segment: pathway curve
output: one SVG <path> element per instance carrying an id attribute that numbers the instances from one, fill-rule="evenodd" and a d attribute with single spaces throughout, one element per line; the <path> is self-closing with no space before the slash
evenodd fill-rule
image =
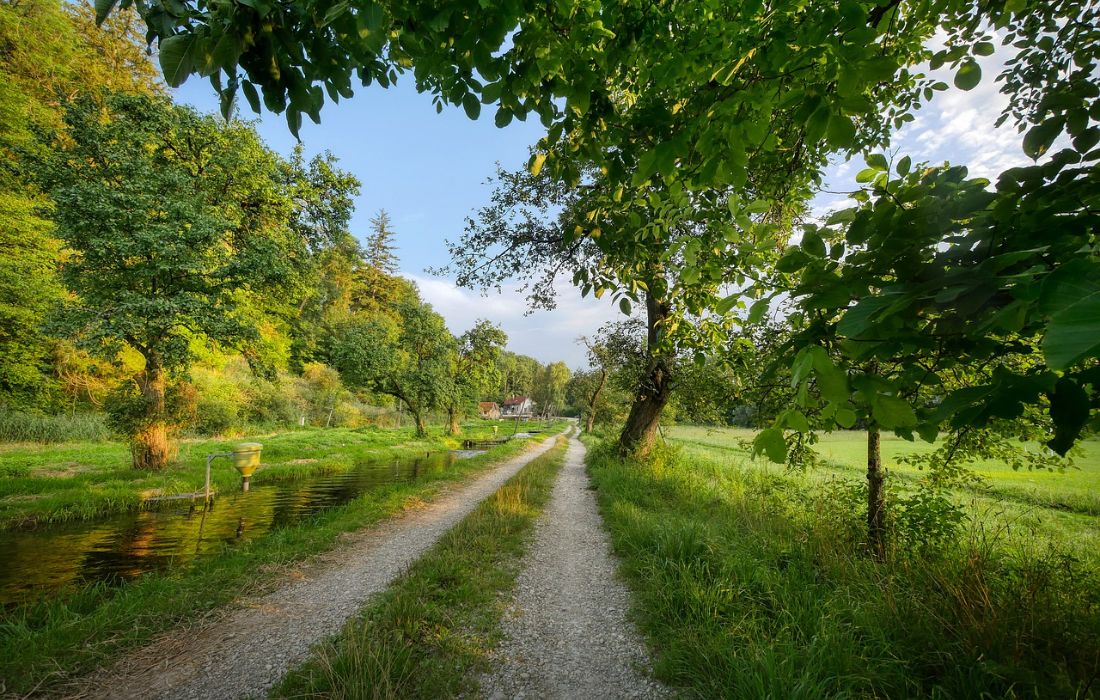
<path id="1" fill-rule="evenodd" d="M 503 623 L 506 639 L 494 654 L 496 671 L 481 680 L 482 694 L 492 700 L 519 698 L 665 698 L 669 692 L 646 676 L 647 656 L 639 637 L 625 617 L 630 595 L 616 574 L 616 565 L 585 470 L 583 444 L 571 437 L 564 464 L 554 488 L 549 505 L 538 522 L 533 539 L 525 555 L 512 606 Z"/>
<path id="2" fill-rule="evenodd" d="M 338 632 L 349 617 L 357 613 L 371 595 L 383 590 L 445 533 L 535 457 L 547 451 L 556 441 L 552 436 L 538 446 L 469 481 L 462 482 L 424 506 L 350 536 L 350 541 L 304 569 L 300 577 L 252 604 L 200 628 L 170 632 L 79 689 L 77 697 L 194 699 L 201 698 L 229 699 L 264 695 L 284 674 L 305 661 L 312 645 Z"/>

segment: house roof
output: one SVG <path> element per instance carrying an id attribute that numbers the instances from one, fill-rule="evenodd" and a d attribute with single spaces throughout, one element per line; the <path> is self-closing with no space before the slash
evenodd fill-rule
<path id="1" fill-rule="evenodd" d="M 511 406 L 520 405 L 528 401 L 528 397 L 524 396 L 518 396 L 511 398 L 504 401 L 504 406 Z"/>
<path id="2" fill-rule="evenodd" d="M 494 408 L 499 408 L 498 404 L 494 402 L 479 402 L 479 408 L 482 410 L 490 410 Z"/>

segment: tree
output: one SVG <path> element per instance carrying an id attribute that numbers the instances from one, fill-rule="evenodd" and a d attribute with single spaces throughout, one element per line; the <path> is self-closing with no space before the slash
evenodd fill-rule
<path id="1" fill-rule="evenodd" d="M 457 346 L 450 384 L 444 402 L 448 417 L 448 434 L 457 435 L 460 431 L 459 421 L 466 412 L 485 396 L 488 391 L 500 382 L 500 371 L 497 366 L 497 361 L 508 339 L 503 330 L 486 320 L 479 320 L 474 326 L 457 339 Z"/>
<path id="2" fill-rule="evenodd" d="M 395 235 L 388 214 L 383 210 L 370 220 L 371 229 L 362 252 L 362 261 L 356 266 L 352 306 L 353 310 L 370 313 L 383 313 L 405 300 L 417 296 L 411 283 L 397 275 L 398 261 L 392 241 Z"/>
<path id="3" fill-rule="evenodd" d="M 285 165 L 284 182 L 295 205 L 290 225 L 307 245 L 308 255 L 302 276 L 301 291 L 281 309 L 270 303 L 268 308 L 286 318 L 291 336 L 290 365 L 300 371 L 305 365 L 326 359 L 327 345 L 336 326 L 351 315 L 357 288 L 357 271 L 362 265 L 362 250 L 348 228 L 360 185 L 358 179 L 337 167 L 335 157 L 327 153 L 316 156 L 307 163 L 299 145 Z"/>
<path id="4" fill-rule="evenodd" d="M 384 274 L 395 275 L 398 271 L 398 258 L 395 252 L 396 248 L 393 241 L 396 233 L 392 228 L 388 213 L 383 209 L 370 219 L 371 231 L 368 235 L 364 249 L 364 259 L 368 266 Z"/>
<path id="5" fill-rule="evenodd" d="M 134 36 L 135 13 L 129 11 L 115 14 L 100 31 L 93 25 L 87 6 L 43 0 L 0 4 L 0 73 L 5 77 L 0 86 L 0 304 L 0 404 L 47 409 L 59 388 L 50 375 L 56 340 L 44 331 L 45 318 L 64 298 L 58 275 L 59 246 L 47 213 L 51 205 L 47 192 L 42 192 L 36 176 L 49 152 L 37 135 L 62 126 L 63 110 L 57 99 L 106 88 L 135 93 L 159 92 L 154 70 Z"/>
<path id="6" fill-rule="evenodd" d="M 530 396 L 534 393 L 535 379 L 542 370 L 542 365 L 536 360 L 530 357 L 513 353 L 506 350 L 500 354 L 498 361 L 500 372 L 500 382 L 492 393 L 498 397 L 507 398 L 514 396 Z"/>
<path id="7" fill-rule="evenodd" d="M 570 371 L 564 362 L 554 362 L 544 368 L 537 378 L 533 395 L 533 399 L 542 414 L 548 416 L 565 405 L 565 392 L 570 376 Z"/>
<path id="8" fill-rule="evenodd" d="M 113 357 L 124 345 L 137 351 L 145 359 L 128 425 L 135 468 L 163 468 L 170 458 L 167 392 L 169 373 L 185 373 L 191 361 L 190 341 L 198 336 L 242 348 L 259 338 L 255 322 L 243 313 L 247 297 L 294 284 L 295 267 L 305 254 L 305 245 L 288 224 L 293 203 L 278 186 L 280 164 L 248 126 L 223 124 L 157 98 L 115 95 L 105 98 L 106 119 L 100 105 L 87 98 L 76 101 L 66 113 L 68 147 L 61 150 L 50 174 L 57 234 L 71 252 L 62 269 L 63 280 L 76 296 L 64 312 L 62 324 L 93 350 Z"/>
<path id="9" fill-rule="evenodd" d="M 395 317 L 380 314 L 375 316 L 358 315 L 339 328 L 334 340 L 332 355 L 334 364 L 347 384 L 393 397 L 405 405 L 413 416 L 418 437 L 428 435 L 424 415 L 427 411 L 441 406 L 451 385 L 455 341 L 447 330 L 442 318 L 427 305 L 416 299 L 401 303 Z"/>

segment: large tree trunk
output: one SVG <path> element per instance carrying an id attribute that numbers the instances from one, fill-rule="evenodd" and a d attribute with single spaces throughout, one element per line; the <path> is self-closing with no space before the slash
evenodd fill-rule
<path id="1" fill-rule="evenodd" d="M 868 527 L 868 544 L 872 555 L 877 559 L 884 559 L 886 548 L 886 506 L 884 482 L 885 476 L 882 467 L 880 445 L 880 432 L 877 426 L 873 424 L 868 428 L 867 457 L 868 507 L 867 523 Z"/>
<path id="2" fill-rule="evenodd" d="M 166 412 L 166 374 L 157 356 L 150 354 L 146 359 L 146 367 L 139 379 L 139 385 L 143 395 L 146 413 L 142 428 L 130 438 L 133 468 L 147 470 L 159 470 L 165 468 L 171 459 L 171 448 L 168 438 L 168 430 Z"/>
<path id="3" fill-rule="evenodd" d="M 454 407 L 448 407 L 448 434 L 454 436 L 461 433 L 458 419 L 458 410 Z"/>
<path id="4" fill-rule="evenodd" d="M 585 433 L 593 433 L 596 408 L 597 402 L 606 382 L 607 374 L 607 370 L 601 370 L 600 382 L 590 398 L 587 411 Z"/>
<path id="5" fill-rule="evenodd" d="M 668 304 L 658 300 L 650 292 L 646 296 L 647 320 L 647 369 L 636 391 L 635 397 L 619 440 L 619 452 L 624 455 L 643 457 L 650 453 L 655 443 L 660 416 L 670 397 L 671 391 L 670 367 L 666 357 L 657 351 L 663 324 L 669 313 Z"/>
<path id="6" fill-rule="evenodd" d="M 416 436 L 422 438 L 427 436 L 427 430 L 425 422 L 421 413 L 419 410 L 415 410 L 410 407 L 410 411 L 413 415 L 416 428 Z"/>

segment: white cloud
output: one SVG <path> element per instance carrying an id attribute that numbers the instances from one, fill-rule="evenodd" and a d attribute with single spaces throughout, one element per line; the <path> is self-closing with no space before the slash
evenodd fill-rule
<path id="1" fill-rule="evenodd" d="M 501 326 L 508 336 L 508 350 L 531 356 L 542 362 L 565 361 L 573 370 L 586 366 L 584 347 L 577 341 L 579 336 L 593 334 L 604 322 L 625 318 L 606 296 L 602 301 L 581 297 L 578 290 L 563 282 L 559 287 L 558 306 L 552 311 L 537 311 L 527 316 L 526 296 L 514 285 L 504 286 L 501 291 L 479 292 L 458 287 L 450 280 L 406 272 L 402 275 L 417 285 L 423 298 L 444 318 L 450 331 L 457 335 L 472 327 L 478 319 L 487 319 Z"/>
<path id="2" fill-rule="evenodd" d="M 982 72 L 982 80 L 973 90 L 963 91 L 953 86 L 954 71 L 949 67 L 923 71 L 931 78 L 945 82 L 950 86 L 948 90 L 937 94 L 915 114 L 915 120 L 894 134 L 891 148 L 897 158 L 908 155 L 914 163 L 926 162 L 935 165 L 946 162 L 967 167 L 971 177 L 984 177 L 994 180 L 999 173 L 1009 168 L 1030 164 L 1031 160 L 1022 152 L 1022 137 L 1010 120 L 999 128 L 994 125 L 1008 103 L 1008 98 L 1000 92 L 1000 84 L 995 80 L 1015 49 L 1002 47 L 996 39 L 998 49 L 993 55 L 977 59 Z M 856 157 L 852 162 L 831 165 L 827 171 L 825 180 L 828 189 L 845 191 L 857 189 L 853 176 L 863 167 L 861 158 Z M 814 200 L 813 209 L 816 214 L 836 207 L 844 199 L 833 194 L 823 193 Z M 943 46 L 941 36 L 933 48 Z"/>

